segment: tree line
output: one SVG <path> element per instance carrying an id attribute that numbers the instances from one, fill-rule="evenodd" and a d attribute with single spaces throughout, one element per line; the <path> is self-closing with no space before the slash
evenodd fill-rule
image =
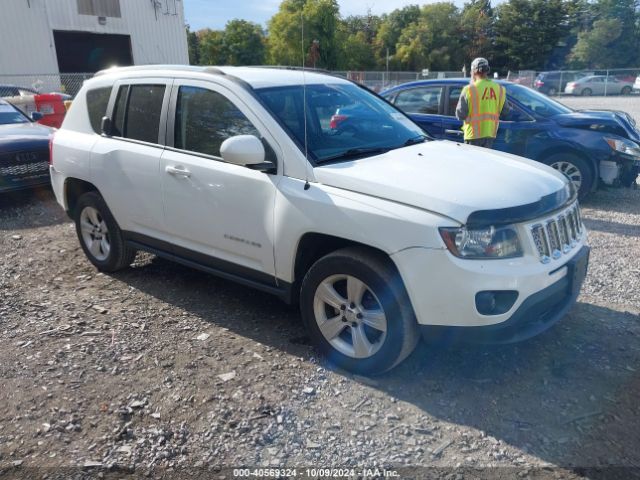
<path id="1" fill-rule="evenodd" d="M 478 55 L 488 58 L 494 71 L 519 70 L 548 70 L 564 68 L 580 69 L 584 68 L 597 69 L 635 67 L 640 65 L 640 17 L 637 0 L 509 0 L 493 7 L 490 0 L 470 0 L 460 9 L 452 1 L 408 6 L 380 15 L 370 14 L 341 17 L 337 0 L 282 0 L 278 10 L 268 22 L 266 30 L 258 24 L 240 19 L 230 20 L 223 30 L 205 29 L 193 32 L 187 28 L 190 60 L 192 64 L 213 65 L 272 65 L 301 66 L 304 57 L 305 66 L 334 70 L 405 70 L 459 71 Z M 301 38 L 304 25 L 304 44 Z"/>

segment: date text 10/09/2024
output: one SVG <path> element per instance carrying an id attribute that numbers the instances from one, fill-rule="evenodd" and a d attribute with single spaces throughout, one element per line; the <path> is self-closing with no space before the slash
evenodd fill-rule
<path id="1" fill-rule="evenodd" d="M 246 468 L 233 469 L 233 477 L 275 478 L 304 478 L 313 479 L 346 478 L 399 478 L 398 471 L 381 468 L 364 468 L 360 469 L 348 468 Z"/>

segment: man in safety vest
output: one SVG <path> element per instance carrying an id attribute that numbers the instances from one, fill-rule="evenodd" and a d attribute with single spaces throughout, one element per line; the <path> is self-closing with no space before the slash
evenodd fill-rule
<path id="1" fill-rule="evenodd" d="M 462 127 L 465 143 L 483 147 L 491 148 L 499 126 L 499 117 L 504 108 L 509 109 L 505 101 L 506 97 L 506 91 L 504 87 L 488 79 L 490 69 L 488 61 L 484 58 L 475 58 L 471 65 L 472 80 L 469 85 L 463 88 L 456 109 L 456 117 L 464 122 Z"/>

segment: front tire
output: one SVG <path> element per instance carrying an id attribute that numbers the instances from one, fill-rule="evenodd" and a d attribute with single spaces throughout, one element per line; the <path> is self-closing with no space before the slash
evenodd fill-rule
<path id="1" fill-rule="evenodd" d="M 389 259 L 380 254 L 361 248 L 350 247 L 329 254 L 317 261 L 308 271 L 303 281 L 300 296 L 300 306 L 303 319 L 312 339 L 322 353 L 334 364 L 340 368 L 356 373 L 370 375 L 382 373 L 396 366 L 413 351 L 419 339 L 418 327 L 410 301 L 397 271 Z"/>
<path id="2" fill-rule="evenodd" d="M 627 95 L 631 94 L 632 88 L 628 86 L 626 86 L 622 88 L 621 93 L 623 95 Z"/>
<path id="3" fill-rule="evenodd" d="M 578 192 L 579 200 L 585 199 L 590 191 L 593 183 L 593 173 L 587 161 L 575 154 L 571 153 L 559 153 L 544 159 L 544 163 L 561 172 L 573 183 Z"/>
<path id="4" fill-rule="evenodd" d="M 122 232 L 103 199 L 97 192 L 88 192 L 79 197 L 75 210 L 74 217 L 77 234 L 82 248 L 86 256 L 99 271 L 112 272 L 123 269 L 132 263 L 137 251 L 126 245 Z"/>

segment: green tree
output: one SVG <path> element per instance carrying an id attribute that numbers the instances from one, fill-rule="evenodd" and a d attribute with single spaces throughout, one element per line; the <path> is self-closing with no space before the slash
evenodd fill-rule
<path id="1" fill-rule="evenodd" d="M 494 56 L 495 63 L 499 66 L 504 65 L 514 69 L 539 69 L 548 67 L 550 55 L 568 33 L 568 27 L 566 21 L 566 3 L 562 0 L 509 0 L 508 2 L 498 5 L 495 9 L 496 52 Z"/>
<path id="2" fill-rule="evenodd" d="M 395 54 L 397 44 L 404 30 L 413 24 L 417 23 L 420 20 L 421 14 L 419 5 L 409 5 L 393 11 L 390 14 L 382 16 L 379 29 L 376 38 L 379 48 L 386 49 L 388 48 L 391 55 Z"/>
<path id="3" fill-rule="evenodd" d="M 490 0 L 472 0 L 464 5 L 461 15 L 461 28 L 464 47 L 465 64 L 469 64 L 474 58 L 481 57 L 488 58 L 491 62 L 493 55 L 494 31 L 494 25 L 493 10 L 491 6 Z"/>
<path id="4" fill-rule="evenodd" d="M 632 66 L 636 66 L 640 59 L 638 52 L 639 38 L 637 4 L 635 0 L 600 0 L 592 5 L 593 15 L 596 19 L 590 29 L 581 31 L 578 35 L 576 43 L 572 50 L 570 57 L 574 65 L 581 67 L 600 68 L 622 68 Z"/>
<path id="5" fill-rule="evenodd" d="M 389 14 L 383 14 L 380 18 L 379 25 L 376 36 L 372 41 L 375 56 L 377 61 L 378 67 L 385 68 L 387 61 L 387 53 L 389 56 L 389 64 L 391 69 L 397 69 L 402 68 L 401 64 L 394 56 L 396 52 L 396 46 L 404 30 L 420 20 L 420 7 L 417 5 L 409 5 L 399 9 L 394 10 Z"/>
<path id="6" fill-rule="evenodd" d="M 196 32 L 190 30 L 190 26 L 186 24 L 185 28 L 186 28 L 188 47 L 189 65 L 199 65 L 200 61 L 199 40 Z"/>
<path id="7" fill-rule="evenodd" d="M 346 37 L 340 43 L 342 47 L 339 57 L 337 67 L 340 70 L 364 70 L 373 69 L 377 66 L 372 45 L 367 40 L 367 35 L 365 31 L 359 31 L 359 32 L 347 34 L 343 33 Z"/>
<path id="8" fill-rule="evenodd" d="M 227 62 L 228 54 L 224 38 L 224 31 L 218 30 L 204 29 L 197 32 L 198 41 L 200 48 L 200 64 L 205 65 L 225 65 Z"/>
<path id="9" fill-rule="evenodd" d="M 259 65 L 264 63 L 265 59 L 265 38 L 263 30 L 258 24 L 244 20 L 235 19 L 227 23 L 225 29 L 223 37 L 227 55 L 227 64 L 232 65 Z"/>
<path id="10" fill-rule="evenodd" d="M 460 12 L 453 3 L 445 2 L 424 5 L 421 10 L 419 20 L 409 25 L 402 33 L 396 45 L 396 59 L 405 69 L 416 70 L 427 68 L 434 70 L 459 70 L 463 61 L 460 28 Z"/>
<path id="11" fill-rule="evenodd" d="M 323 68 L 335 69 L 338 62 L 337 36 L 339 23 L 339 8 L 336 0 L 284 0 L 280 5 L 279 11 L 269 20 L 269 59 L 272 63 L 282 65 L 301 65 L 303 55 L 306 60 L 314 40 L 318 42 L 318 51 L 319 59 L 316 66 Z M 303 19 L 304 21 L 304 46 L 302 42 L 302 37 Z"/>
<path id="12" fill-rule="evenodd" d="M 597 68 L 610 68 L 627 66 L 629 61 L 628 58 L 619 58 L 621 56 L 617 49 L 617 45 L 621 37 L 623 26 L 621 20 L 614 18 L 604 18 L 595 21 L 592 28 L 588 31 L 582 32 L 578 35 L 578 40 L 571 53 L 571 57 L 575 65 L 580 67 Z M 619 60 L 615 60 L 617 56 Z"/>

